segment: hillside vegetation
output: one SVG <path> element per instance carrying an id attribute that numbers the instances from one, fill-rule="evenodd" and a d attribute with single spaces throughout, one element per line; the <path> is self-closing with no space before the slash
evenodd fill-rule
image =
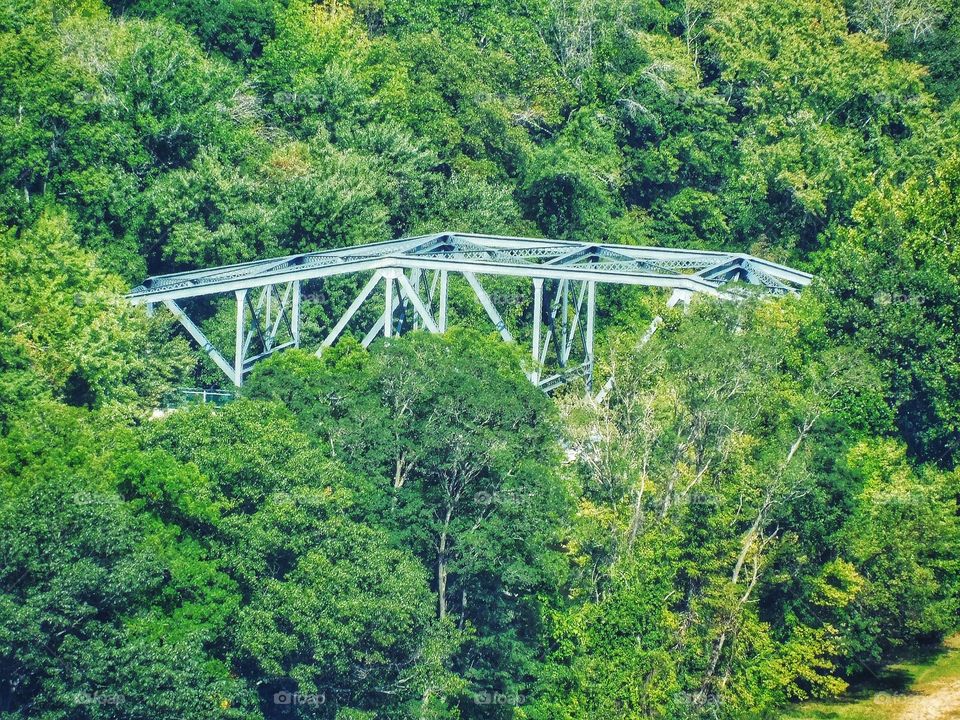
<path id="1" fill-rule="evenodd" d="M 835 697 L 865 675 L 957 631 L 960 592 L 960 6 L 951 0 L 140 0 L 0 0 L 0 719 L 264 720 L 283 716 L 332 720 L 665 720 L 774 718 L 794 702 Z M 576 384 L 549 398 L 526 380 L 518 348 L 499 341 L 464 287 L 450 286 L 454 328 L 443 336 L 415 333 L 365 349 L 349 337 L 322 355 L 291 349 L 258 364 L 235 401 L 156 414 L 176 388 L 220 386 L 222 374 L 195 350 L 168 312 L 149 317 L 121 296 L 148 275 L 448 230 L 748 252 L 813 272 L 818 280 L 800 296 L 722 304 L 697 298 L 688 312 L 666 309 L 660 293 L 604 289 L 598 295 L 598 375 L 617 378 L 604 402 L 591 401 Z M 305 303 L 304 346 L 313 349 L 364 279 L 326 283 Z M 230 346 L 232 302 L 211 298 L 191 308 L 211 339 Z M 503 280 L 508 323 L 530 319 L 532 298 Z M 664 320 L 649 342 L 640 342 L 655 315 Z"/>

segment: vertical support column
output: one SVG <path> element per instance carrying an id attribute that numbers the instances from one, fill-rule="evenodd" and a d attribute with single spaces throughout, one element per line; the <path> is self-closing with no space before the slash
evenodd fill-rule
<path id="1" fill-rule="evenodd" d="M 273 285 L 266 285 L 263 290 L 266 294 L 265 299 L 265 319 L 264 328 L 268 330 L 271 326 L 272 305 Z M 269 336 L 266 342 L 270 342 Z M 268 346 L 265 350 L 269 350 Z"/>
<path id="2" fill-rule="evenodd" d="M 155 305 L 151 302 L 146 302 L 145 307 L 146 313 L 148 317 L 153 317 L 155 313 Z"/>
<path id="3" fill-rule="evenodd" d="M 533 319 L 532 351 L 532 355 L 534 366 L 531 379 L 536 383 L 539 379 L 539 365 L 543 300 L 543 288 L 544 280 L 540 278 L 533 278 L 534 296 Z"/>
<path id="4" fill-rule="evenodd" d="M 440 277 L 439 302 L 439 319 L 438 326 L 441 333 L 445 332 L 447 328 L 447 312 L 448 278 L 448 270 L 440 270 Z"/>
<path id="5" fill-rule="evenodd" d="M 422 273 L 419 268 L 412 268 L 409 280 L 413 290 L 419 298 L 421 290 L 421 277 Z M 412 312 L 412 326 L 415 331 L 421 328 L 421 319 L 417 311 Z"/>
<path id="6" fill-rule="evenodd" d="M 245 321 L 244 313 L 246 296 L 248 291 L 245 289 L 235 291 L 237 306 L 235 344 L 234 373 L 234 384 L 238 387 L 242 386 L 244 357 L 244 343 Z"/>
<path id="7" fill-rule="evenodd" d="M 384 271 L 385 291 L 385 305 L 383 322 L 383 326 L 384 337 L 388 338 L 392 337 L 393 331 L 393 302 L 394 276 L 392 271 Z"/>
<path id="8" fill-rule="evenodd" d="M 559 364 L 562 368 L 566 366 L 566 359 L 569 355 L 569 351 L 567 347 L 568 333 L 568 292 L 570 281 L 566 280 L 562 280 L 560 289 L 561 299 L 560 312 L 561 310 L 561 331 L 557 339 L 560 340 L 559 347 Z"/>
<path id="9" fill-rule="evenodd" d="M 300 315 L 301 311 L 300 307 L 301 301 L 301 280 L 294 280 L 292 283 L 292 300 L 291 323 L 291 333 L 295 348 L 300 346 Z"/>
<path id="10" fill-rule="evenodd" d="M 678 288 L 673 290 L 673 292 L 667 303 L 667 307 L 671 308 L 679 303 L 683 304 L 685 310 L 689 308 L 689 304 L 692 298 L 693 292 L 687 289 L 680 289 Z"/>
<path id="11" fill-rule="evenodd" d="M 588 392 L 592 391 L 594 363 L 594 339 L 595 317 L 595 281 L 590 280 L 587 286 L 587 321 L 585 339 L 585 346 L 587 367 L 586 378 L 586 388 Z"/>

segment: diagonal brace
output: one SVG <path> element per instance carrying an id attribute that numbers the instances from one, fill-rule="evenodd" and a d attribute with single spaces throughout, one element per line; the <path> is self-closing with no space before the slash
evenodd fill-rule
<path id="1" fill-rule="evenodd" d="M 435 322 L 416 291 L 407 277 L 402 273 L 398 273 L 397 278 L 403 293 L 410 300 L 431 333 L 439 333 L 439 329 Z"/>
<path id="2" fill-rule="evenodd" d="M 200 329 L 187 315 L 183 309 L 173 300 L 163 300 L 164 305 L 173 313 L 191 336 L 221 369 L 231 381 L 234 381 L 234 371 L 231 365 L 213 345 Z"/>
<path id="3" fill-rule="evenodd" d="M 366 284 L 344 314 L 337 323 L 322 343 L 315 354 L 319 357 L 324 349 L 331 346 L 340 335 L 351 319 L 379 282 L 382 277 L 382 271 L 377 271 Z"/>
<path id="4" fill-rule="evenodd" d="M 478 299 L 492 321 L 500 333 L 501 337 L 507 342 L 514 342 L 513 337 L 489 296 L 480 284 L 473 272 L 464 272 L 463 274 L 473 289 Z"/>

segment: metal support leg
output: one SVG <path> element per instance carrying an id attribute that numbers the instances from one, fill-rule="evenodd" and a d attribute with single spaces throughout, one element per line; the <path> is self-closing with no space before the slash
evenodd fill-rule
<path id="1" fill-rule="evenodd" d="M 341 318 L 330 332 L 316 352 L 315 354 L 319 357 L 322 353 L 323 349 L 332 345 L 346 327 L 350 320 L 370 294 L 383 276 L 381 271 L 377 271 L 368 281 Z"/>
<path id="2" fill-rule="evenodd" d="M 421 285 L 421 281 L 422 271 L 418 268 L 413 268 L 410 272 L 409 282 L 414 294 L 420 299 Z M 414 330 L 420 329 L 421 322 L 421 318 L 418 311 L 413 313 L 412 320 L 412 326 Z M 407 279 L 405 274 L 403 278 Z"/>
<path id="3" fill-rule="evenodd" d="M 589 394 L 592 390 L 594 362 L 594 339 L 595 317 L 595 281 L 590 280 L 587 285 L 587 322 L 585 340 L 586 360 L 587 364 L 586 379 L 586 388 Z"/>
<path id="4" fill-rule="evenodd" d="M 292 284 L 293 288 L 291 323 L 291 332 L 295 348 L 300 346 L 301 300 L 301 289 L 300 280 L 294 280 Z"/>
<path id="5" fill-rule="evenodd" d="M 285 322 L 291 335 L 291 340 L 289 344 L 293 343 L 292 337 L 293 333 L 293 329 L 290 321 L 288 309 L 293 287 L 291 282 L 284 291 L 282 296 L 278 296 L 279 301 L 277 311 L 273 319 L 273 324 L 269 328 L 268 342 L 269 346 L 268 351 L 273 348 L 276 342 L 277 334 L 281 324 Z"/>
<path id="6" fill-rule="evenodd" d="M 504 341 L 509 342 L 513 342 L 513 337 L 492 301 L 473 273 L 469 272 L 462 273 L 474 291 L 478 299 L 485 310 L 488 316 L 500 333 Z"/>
<path id="7" fill-rule="evenodd" d="M 235 290 L 237 306 L 236 321 L 235 348 L 234 369 L 234 384 L 238 387 L 242 386 L 244 357 L 244 339 L 245 323 L 244 312 L 247 289 Z"/>
<path id="8" fill-rule="evenodd" d="M 385 305 L 383 321 L 383 327 L 384 337 L 388 338 L 392 337 L 393 331 L 394 300 L 393 294 L 394 277 L 393 273 L 389 271 L 384 271 L 385 291 Z"/>
<path id="9" fill-rule="evenodd" d="M 566 325 L 567 305 L 567 280 L 559 280 L 551 305 L 551 310 L 549 320 L 549 330 L 547 334 L 547 340 L 544 344 L 541 359 L 541 364 L 545 363 L 549 341 L 553 341 L 558 365 L 563 367 L 565 363 L 567 335 Z M 560 318 L 560 325 L 558 328 L 558 314 Z"/>
<path id="10" fill-rule="evenodd" d="M 685 309 L 689 308 L 689 304 L 691 300 L 693 293 L 691 290 L 683 289 L 674 289 L 672 294 L 667 303 L 667 307 L 671 308 L 679 303 L 683 303 Z"/>
<path id="11" fill-rule="evenodd" d="M 230 380 L 234 382 L 234 369 L 226 358 L 219 352 L 179 305 L 174 300 L 163 300 L 164 304 L 179 321 L 191 336 L 221 369 Z"/>
<path id="12" fill-rule="evenodd" d="M 368 348 L 373 341 L 383 332 L 385 316 L 386 312 L 380 314 L 361 341 L 362 348 Z M 394 293 L 393 300 L 394 314 L 400 305 L 398 293 Z"/>
<path id="13" fill-rule="evenodd" d="M 543 279 L 533 278 L 534 296 L 533 321 L 532 352 L 534 367 L 531 372 L 531 380 L 536 383 L 539 378 L 539 362 L 541 334 L 543 296 Z"/>
<path id="14" fill-rule="evenodd" d="M 417 289 L 402 272 L 397 275 L 397 280 L 399 284 L 399 288 L 413 306 L 415 311 L 414 318 L 420 318 L 427 329 L 432 333 L 438 333 L 439 329 L 435 323 L 427 308 L 417 292 Z"/>
<path id="15" fill-rule="evenodd" d="M 574 314 L 570 326 L 569 333 L 564 341 L 562 355 L 560 363 L 561 367 L 566 367 L 574 342 L 580 319 L 581 312 L 586 289 L 585 283 L 581 283 L 580 292 L 579 292 Z"/>
<path id="16" fill-rule="evenodd" d="M 246 357 L 250 349 L 253 339 L 257 334 L 258 324 L 253 324 L 247 331 L 245 342 L 243 348 L 243 355 Z M 266 287 L 261 287 L 259 297 L 256 306 L 251 306 L 252 315 L 255 319 L 265 305 L 267 294 Z"/>
<path id="17" fill-rule="evenodd" d="M 568 332 L 567 328 L 568 320 L 568 301 L 570 280 L 562 280 L 560 289 L 561 297 L 561 331 L 556 338 L 561 341 L 558 354 L 559 363 L 561 367 L 565 367 L 567 358 L 569 354 L 568 346 Z"/>
<path id="18" fill-rule="evenodd" d="M 273 285 L 268 285 L 264 287 L 264 292 L 266 293 L 265 304 L 265 315 L 264 328 L 271 328 L 272 307 Z"/>
<path id="19" fill-rule="evenodd" d="M 440 277 L 440 270 L 435 270 L 429 284 L 429 290 L 426 305 L 430 311 L 432 316 L 433 311 L 434 299 L 437 293 Z"/>
<path id="20" fill-rule="evenodd" d="M 439 300 L 439 319 L 438 326 L 441 333 L 446 332 L 447 328 L 448 291 L 448 270 L 440 270 L 440 277 Z"/>
<path id="21" fill-rule="evenodd" d="M 539 362 L 541 366 L 545 365 L 548 351 L 551 343 L 555 336 L 559 338 L 559 332 L 556 328 L 556 318 L 559 311 L 562 296 L 561 291 L 562 283 L 566 282 L 561 280 L 561 285 L 558 285 L 550 304 L 550 312 L 548 320 L 548 328 L 541 347 Z M 558 364 L 562 357 L 561 347 L 557 347 Z M 556 346 L 556 341 L 553 342 Z"/>

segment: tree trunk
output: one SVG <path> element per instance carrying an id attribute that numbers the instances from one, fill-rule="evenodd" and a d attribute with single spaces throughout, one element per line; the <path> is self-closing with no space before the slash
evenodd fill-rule
<path id="1" fill-rule="evenodd" d="M 439 617 L 441 620 L 445 618 L 447 613 L 447 604 L 446 600 L 447 580 L 446 552 L 447 548 L 449 527 L 452 514 L 452 507 L 447 506 L 443 526 L 440 536 L 438 547 L 437 574 L 438 610 Z"/>

